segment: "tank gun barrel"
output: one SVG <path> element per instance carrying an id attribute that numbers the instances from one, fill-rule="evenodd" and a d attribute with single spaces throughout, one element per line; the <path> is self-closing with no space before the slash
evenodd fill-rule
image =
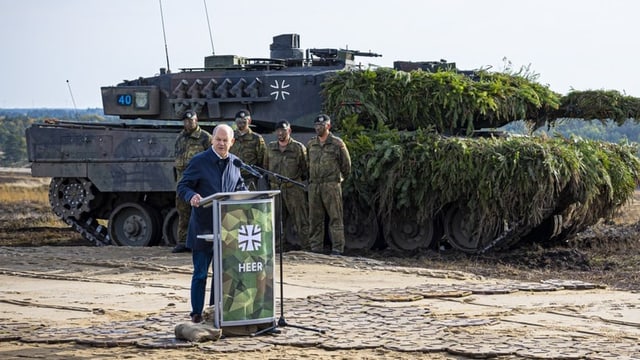
<path id="1" fill-rule="evenodd" d="M 343 51 L 351 53 L 355 56 L 372 57 L 382 57 L 383 55 L 369 51 L 365 52 L 356 50 L 341 50 Z"/>
<path id="2" fill-rule="evenodd" d="M 355 50 L 342 49 L 326 48 L 313 48 L 308 50 L 310 54 L 317 57 L 326 59 L 329 58 L 344 58 L 353 59 L 354 56 L 375 57 L 381 57 L 381 54 L 374 53 L 370 51 L 366 52 Z"/>

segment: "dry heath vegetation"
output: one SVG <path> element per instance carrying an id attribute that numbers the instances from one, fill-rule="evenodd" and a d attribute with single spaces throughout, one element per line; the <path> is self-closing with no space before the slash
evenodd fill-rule
<path id="1" fill-rule="evenodd" d="M 61 245 L 82 243 L 80 236 L 71 231 L 68 226 L 51 211 L 48 198 L 49 178 L 32 178 L 28 172 L 21 171 L 1 170 L 0 178 L 0 245 L 24 245 L 29 246 L 55 244 L 60 243 Z"/>

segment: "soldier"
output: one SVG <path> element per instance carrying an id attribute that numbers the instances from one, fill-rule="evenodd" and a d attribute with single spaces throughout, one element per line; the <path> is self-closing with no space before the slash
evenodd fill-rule
<path id="1" fill-rule="evenodd" d="M 309 240 L 312 252 L 322 252 L 324 240 L 324 225 L 325 213 L 329 218 L 329 232 L 332 243 L 331 255 L 342 255 L 345 244 L 343 217 L 342 192 L 341 183 L 351 172 L 351 162 L 348 150 L 343 141 L 330 132 L 331 124 L 330 116 L 323 114 L 319 114 L 314 121 L 315 129 L 317 136 L 311 139 L 307 145 L 309 160 L 309 185 L 308 189 L 309 205 Z"/>
<path id="2" fill-rule="evenodd" d="M 288 120 L 278 121 L 275 128 L 277 139 L 268 144 L 263 163 L 266 169 L 300 183 L 308 179 L 308 166 L 307 151 L 305 146 L 291 137 L 291 128 Z M 305 189 L 291 182 L 283 182 L 278 185 L 278 179 L 271 177 L 271 188 L 281 190 L 280 198 L 281 204 L 281 220 L 284 224 L 291 215 L 293 219 L 302 250 L 309 251 L 308 201 Z M 286 231 L 281 234 L 284 241 Z"/>
<path id="3" fill-rule="evenodd" d="M 183 117 L 184 128 L 177 136 L 175 144 L 175 179 L 177 184 L 181 179 L 183 173 L 192 157 L 196 154 L 211 148 L 211 134 L 199 127 L 197 115 L 194 111 L 187 111 Z M 187 232 L 191 211 L 191 207 L 189 203 L 179 198 L 176 193 L 176 199 L 175 203 L 178 214 L 178 224 L 177 243 L 171 252 L 176 253 L 186 252 L 190 250 L 185 245 Z"/>
<path id="4" fill-rule="evenodd" d="M 240 158 L 245 164 L 263 167 L 263 162 L 266 146 L 264 139 L 260 134 L 254 132 L 250 129 L 251 121 L 251 113 L 247 110 L 242 110 L 235 114 L 235 121 L 237 128 L 234 135 L 235 142 L 230 151 L 232 153 Z M 246 186 L 251 190 L 258 190 L 258 179 L 254 176 L 242 170 L 242 175 L 245 181 Z"/>

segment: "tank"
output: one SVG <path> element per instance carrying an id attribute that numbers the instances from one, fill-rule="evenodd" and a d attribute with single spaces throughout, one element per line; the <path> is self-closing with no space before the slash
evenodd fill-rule
<path id="1" fill-rule="evenodd" d="M 482 72 L 457 70 L 455 63 L 444 61 L 396 61 L 393 69 L 371 70 L 356 61 L 356 57 L 378 57 L 376 53 L 341 49 L 321 48 L 301 49 L 299 34 L 284 34 L 273 37 L 269 58 L 248 58 L 235 55 L 213 55 L 205 57 L 203 68 L 184 68 L 175 73 L 162 68 L 157 75 L 140 78 L 101 88 L 104 114 L 120 117 L 117 123 L 85 123 L 54 121 L 35 124 L 26 131 L 28 154 L 33 176 L 51 177 L 49 201 L 55 214 L 96 245 L 150 246 L 176 244 L 177 214 L 175 207 L 174 144 L 184 113 L 189 110 L 197 112 L 202 127 L 209 130 L 217 123 L 231 121 L 238 110 L 244 108 L 251 110 L 254 130 L 269 139 L 277 121 L 287 119 L 292 125 L 293 137 L 304 143 L 314 135 L 313 120 L 320 111 L 331 114 L 337 129 L 352 151 L 355 172 L 345 184 L 344 212 L 346 247 L 350 249 L 367 249 L 388 246 L 402 250 L 414 250 L 449 244 L 462 252 L 475 253 L 512 246 L 533 234 L 544 239 L 561 239 L 595 222 L 568 216 L 577 212 L 575 199 L 561 189 L 554 194 L 534 221 L 517 220 L 523 214 L 501 214 L 491 219 L 474 212 L 473 199 L 444 198 L 434 192 L 408 201 L 385 200 L 381 190 L 393 186 L 385 183 L 371 174 L 369 159 L 377 150 L 372 143 L 398 139 L 390 148 L 402 151 L 401 147 L 423 141 L 444 146 L 467 141 L 486 141 L 480 148 L 490 149 L 504 134 L 494 129 L 519 118 L 520 114 L 503 115 L 496 110 L 447 122 L 422 123 L 415 118 L 436 118 L 427 115 L 435 110 L 415 108 L 407 114 L 393 114 L 384 104 L 395 90 L 396 103 L 404 102 L 412 92 L 408 78 L 394 89 L 367 82 L 390 75 L 401 80 L 396 71 L 419 78 L 422 74 L 447 74 L 482 81 Z M 535 113 L 534 125 L 539 126 L 550 118 L 561 117 L 562 108 L 544 88 L 536 88 L 536 95 L 550 96 L 533 109 L 526 109 L 523 114 Z M 600 218 L 630 197 L 626 188 L 592 218 Z M 292 245 L 298 244 L 292 224 L 284 224 Z M 635 158 L 630 157 L 631 171 L 640 169 Z M 412 174 L 413 183 L 420 182 L 421 174 Z M 454 93 L 458 90 L 445 86 L 440 87 Z M 361 85 L 382 97 L 376 98 Z M 428 202 L 429 210 L 417 205 Z M 428 137 L 420 130 L 429 128 Z M 397 163 L 403 164 L 406 159 L 399 157 Z M 492 128 L 488 131 L 475 131 L 482 128 Z"/>
<path id="2" fill-rule="evenodd" d="M 101 87 L 104 114 L 120 117 L 120 123 L 86 123 L 54 121 L 36 124 L 26 130 L 28 154 L 33 177 L 52 177 L 49 196 L 52 210 L 58 216 L 96 245 L 124 245 L 128 246 L 171 245 L 177 242 L 177 213 L 175 209 L 174 144 L 177 134 L 182 128 L 181 118 L 187 110 L 197 111 L 201 127 L 210 131 L 216 123 L 232 121 L 238 109 L 250 109 L 255 131 L 269 137 L 277 120 L 288 119 L 298 140 L 305 141 L 313 135 L 313 117 L 322 111 L 321 85 L 327 77 L 339 71 L 361 69 L 354 57 L 378 57 L 376 53 L 337 49 L 301 49 L 299 34 L 284 34 L 273 37 L 269 58 L 249 58 L 236 55 L 206 55 L 202 68 L 184 68 L 175 73 L 162 68 L 157 75 L 128 80 L 116 85 Z"/>

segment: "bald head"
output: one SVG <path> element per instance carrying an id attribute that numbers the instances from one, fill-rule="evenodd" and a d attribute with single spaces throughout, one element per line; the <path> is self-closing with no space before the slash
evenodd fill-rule
<path id="1" fill-rule="evenodd" d="M 229 125 L 225 124 L 219 124 L 214 128 L 213 133 L 212 135 L 215 136 L 217 132 L 222 131 L 226 132 L 228 137 L 233 138 L 234 136 L 234 132 L 232 128 Z"/>
<path id="2" fill-rule="evenodd" d="M 214 151 L 222 158 L 226 158 L 230 149 L 234 142 L 234 132 L 232 128 L 228 125 L 224 124 L 218 124 L 214 129 L 212 133 L 212 146 Z"/>

